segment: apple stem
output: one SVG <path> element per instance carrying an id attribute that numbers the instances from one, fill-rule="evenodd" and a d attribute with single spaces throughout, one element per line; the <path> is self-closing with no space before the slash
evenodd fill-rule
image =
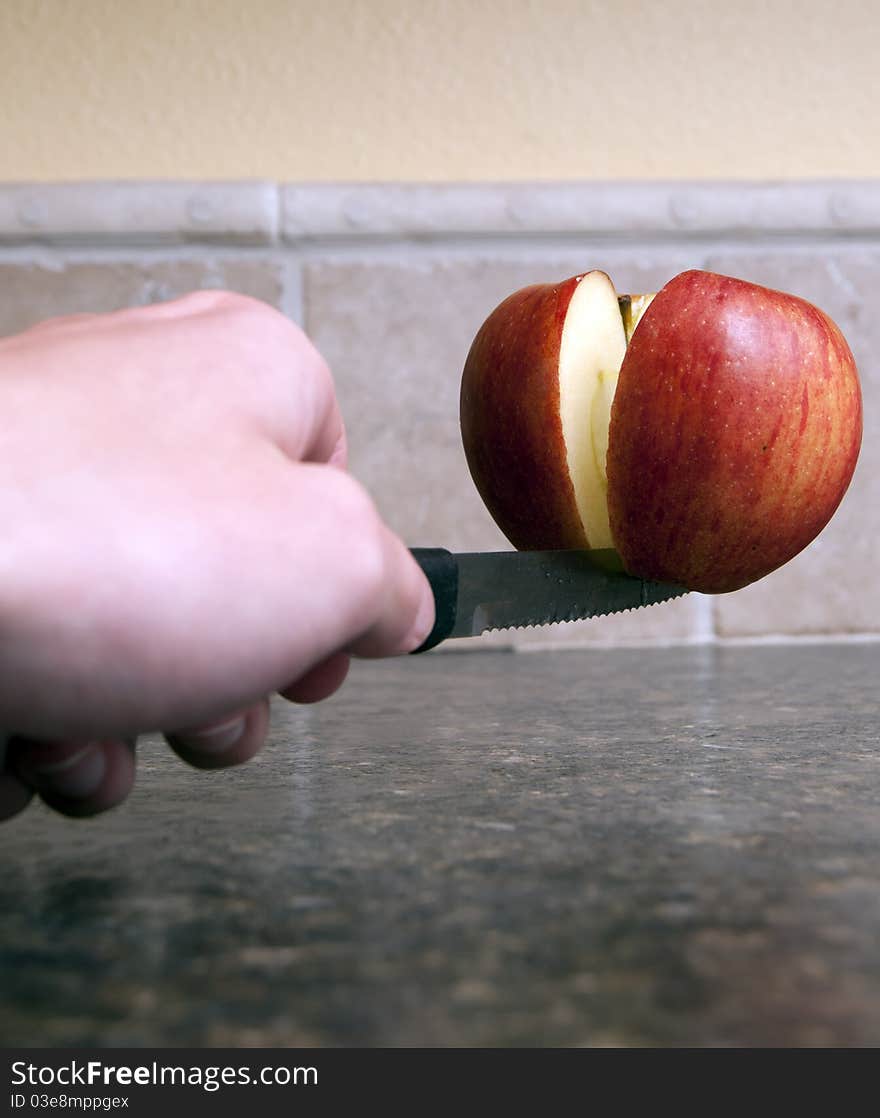
<path id="1" fill-rule="evenodd" d="M 657 293 L 648 294 L 628 295 L 620 295 L 618 299 L 625 332 L 626 344 L 629 345 L 632 336 L 641 318 Z"/>

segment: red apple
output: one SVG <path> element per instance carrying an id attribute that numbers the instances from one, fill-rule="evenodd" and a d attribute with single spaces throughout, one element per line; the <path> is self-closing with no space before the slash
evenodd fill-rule
<path id="1" fill-rule="evenodd" d="M 728 277 L 700 271 L 682 272 L 655 295 L 618 296 L 608 275 L 595 271 L 555 284 L 534 285 L 513 294 L 492 312 L 474 339 L 462 376 L 460 430 L 474 482 L 500 528 L 517 549 L 572 548 L 615 549 L 628 572 L 713 594 L 738 589 L 780 567 L 810 543 L 829 521 L 849 485 L 859 452 L 862 428 L 861 394 L 854 358 L 842 334 L 827 315 L 801 298 Z"/>

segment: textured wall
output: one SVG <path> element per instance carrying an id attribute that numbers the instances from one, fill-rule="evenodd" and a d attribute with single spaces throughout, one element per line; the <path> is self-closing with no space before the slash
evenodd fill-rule
<path id="1" fill-rule="evenodd" d="M 860 177 L 880 175 L 880 106 L 876 82 L 880 8 L 875 0 L 739 0 L 726 6 L 699 0 L 632 0 L 442 0 L 134 0 L 2 0 L 0 12 L 0 181 L 146 177 L 329 180 L 475 181 L 524 179 Z"/>
<path id="2" fill-rule="evenodd" d="M 480 550 L 507 546 L 475 492 L 462 453 L 458 423 L 459 376 L 470 342 L 484 317 L 505 295 L 527 283 L 560 279 L 595 266 L 609 271 L 621 291 L 653 291 L 682 269 L 701 266 L 799 293 L 832 314 L 849 339 L 860 367 L 865 399 L 865 440 L 854 483 L 830 525 L 802 555 L 753 587 L 714 599 L 698 595 L 613 618 L 486 636 L 481 643 L 536 646 L 880 636 L 880 584 L 875 576 L 880 500 L 880 183 L 781 186 L 676 184 L 639 186 L 379 187 L 154 184 L 0 187 L 0 334 L 14 332 L 52 314 L 98 311 L 162 300 L 198 287 L 228 287 L 264 299 L 303 324 L 331 364 L 348 424 L 352 471 L 368 486 L 385 516 L 411 545 Z"/>

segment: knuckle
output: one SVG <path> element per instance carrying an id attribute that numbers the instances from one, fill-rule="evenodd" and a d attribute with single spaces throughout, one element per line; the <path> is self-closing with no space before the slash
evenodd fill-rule
<path id="1" fill-rule="evenodd" d="M 234 296 L 233 292 L 220 289 L 198 289 L 186 293 L 173 300 L 181 310 L 193 314 L 209 312 L 223 309 Z"/>
<path id="2" fill-rule="evenodd" d="M 254 297 L 233 291 L 214 292 L 219 298 L 214 308 L 237 326 L 259 331 L 273 338 L 280 334 L 289 334 L 298 331 L 298 327 L 279 310 L 268 303 Z"/>
<path id="3" fill-rule="evenodd" d="M 259 347 L 260 352 L 276 354 L 279 367 L 289 367 L 292 360 L 299 366 L 309 368 L 313 374 L 332 381 L 327 363 L 312 341 L 300 326 L 275 307 L 258 299 L 233 292 L 222 292 L 215 309 L 222 318 L 228 332 L 227 340 L 247 350 L 254 346 Z"/>
<path id="4" fill-rule="evenodd" d="M 216 304 L 217 308 L 229 314 L 257 316 L 268 318 L 281 314 L 267 303 L 255 297 L 233 290 L 214 290 L 213 294 L 217 300 Z"/>
<path id="5" fill-rule="evenodd" d="M 165 322 L 171 319 L 202 322 L 225 314 L 235 306 L 238 298 L 236 293 L 222 289 L 196 289 L 171 297 L 154 299 L 141 306 L 123 309 L 115 314 L 122 322 L 134 316 L 141 317 L 145 315 L 156 321 Z"/>
<path id="6" fill-rule="evenodd" d="M 205 289 L 191 292 L 176 300 L 176 305 L 185 317 L 202 319 L 204 325 L 214 333 L 219 329 L 226 330 L 231 337 L 252 336 L 263 339 L 272 338 L 287 327 L 293 327 L 292 323 L 277 309 L 257 298 L 227 289 Z"/>

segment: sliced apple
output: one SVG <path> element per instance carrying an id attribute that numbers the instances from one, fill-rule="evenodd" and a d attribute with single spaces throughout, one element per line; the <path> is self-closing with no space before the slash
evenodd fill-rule
<path id="1" fill-rule="evenodd" d="M 533 285 L 511 295 L 491 313 L 472 343 L 462 376 L 461 433 L 471 475 L 489 511 L 512 544 L 519 549 L 566 548 L 613 549 L 629 573 L 681 584 L 710 594 L 738 589 L 789 561 L 826 526 L 849 485 L 858 456 L 862 431 L 861 393 L 854 358 L 838 328 L 822 311 L 797 297 L 712 273 L 689 271 L 670 280 L 658 294 L 618 296 L 607 274 L 594 270 L 556 284 Z"/>

